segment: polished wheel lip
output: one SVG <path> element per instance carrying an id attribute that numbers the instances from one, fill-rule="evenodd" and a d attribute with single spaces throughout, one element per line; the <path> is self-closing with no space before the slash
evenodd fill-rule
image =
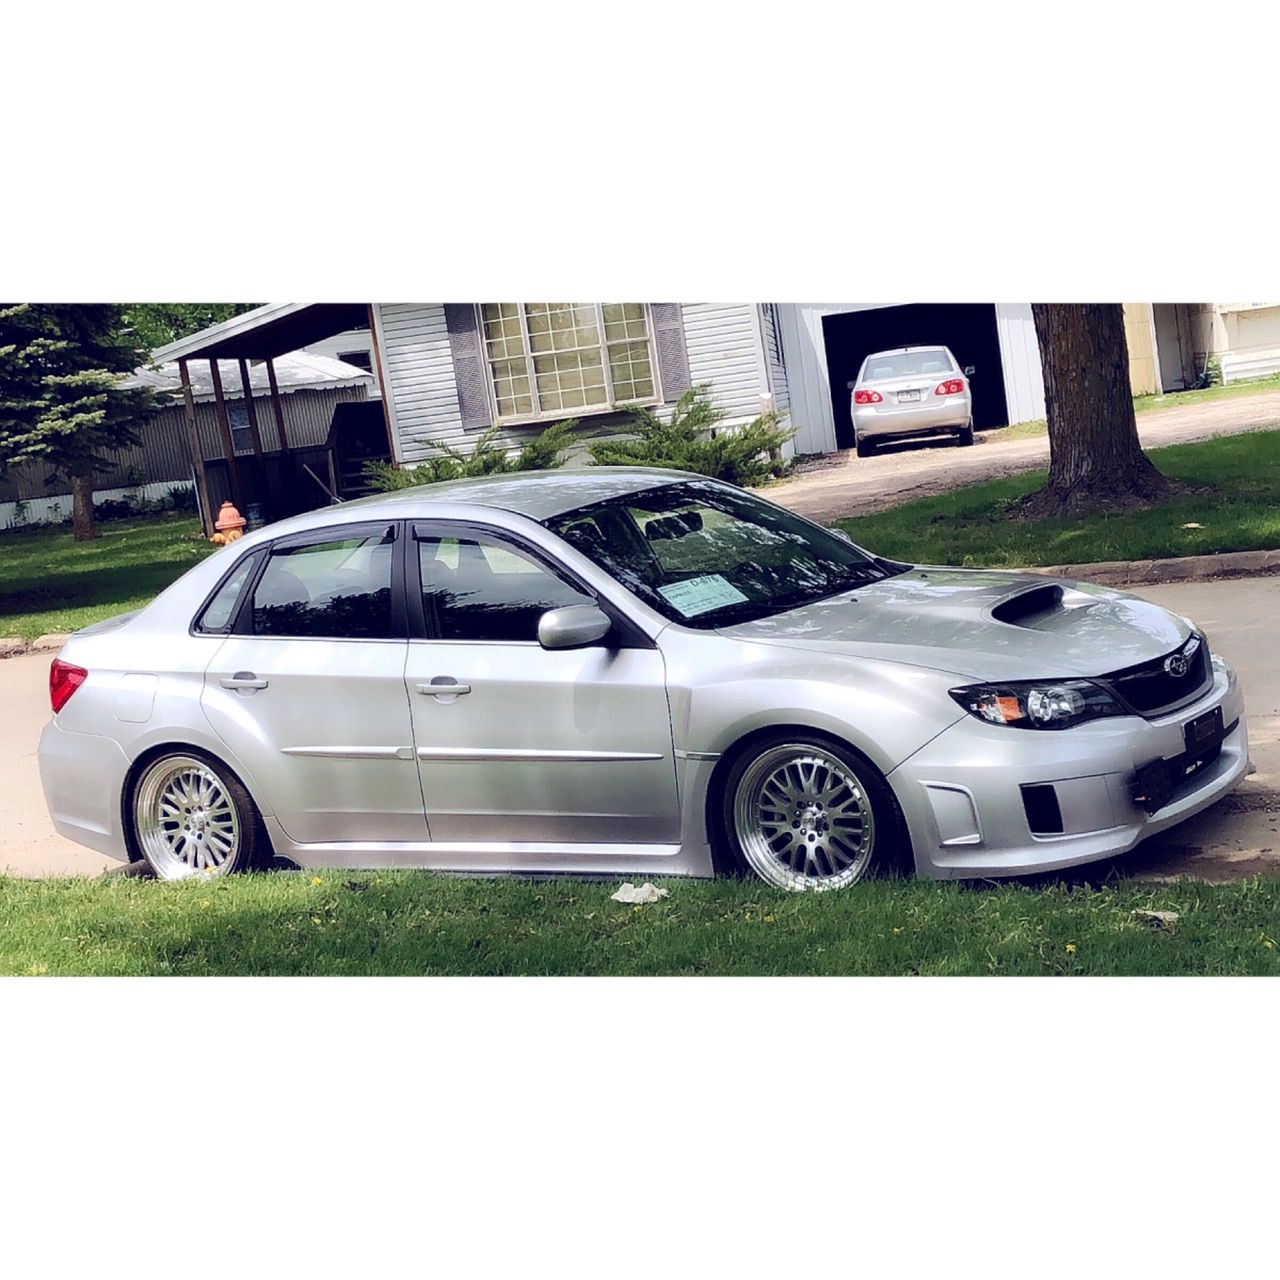
<path id="1" fill-rule="evenodd" d="M 733 816 L 738 842 L 748 864 L 764 881 L 790 891 L 828 891 L 843 888 L 862 878 L 871 862 L 875 845 L 875 821 L 866 790 L 854 767 L 830 748 L 799 741 L 775 745 L 754 758 L 737 784 L 733 800 Z"/>
<path id="2" fill-rule="evenodd" d="M 136 787 L 133 808 L 135 829 L 140 846 L 158 877 L 171 880 L 224 875 L 235 865 L 241 844 L 240 816 L 225 781 L 207 761 L 189 755 L 177 754 L 161 757 L 147 768 Z"/>

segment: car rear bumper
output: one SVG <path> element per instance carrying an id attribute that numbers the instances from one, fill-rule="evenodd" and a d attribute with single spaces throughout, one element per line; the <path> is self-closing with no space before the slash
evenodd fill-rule
<path id="1" fill-rule="evenodd" d="M 66 731 L 50 720 L 41 734 L 38 749 L 38 764 L 43 791 L 54 827 L 64 837 L 121 861 L 130 861 L 122 826 L 121 793 L 129 762 L 119 743 L 103 736 Z"/>
<path id="2" fill-rule="evenodd" d="M 1195 815 L 1233 790 L 1248 771 L 1248 743 L 1242 696 L 1234 676 L 1216 669 L 1213 686 L 1199 701 L 1171 716 L 1149 721 L 1133 716 L 1095 722 L 1060 732 L 1008 729 L 965 716 L 889 775 L 911 832 L 918 875 L 935 878 L 996 877 L 1056 870 L 1122 854 L 1149 837 Z M 1177 758 L 1184 752 L 1183 725 L 1218 706 L 1228 731 L 1216 756 L 1178 788 L 1161 808 L 1150 814 L 1136 800 L 1138 770 L 1154 761 Z M 1034 831 L 1024 787 L 1052 786 L 1061 832 Z"/>
<path id="3" fill-rule="evenodd" d="M 971 417 L 971 402 L 965 394 L 946 397 L 928 397 L 918 404 L 901 406 L 888 404 L 853 406 L 852 416 L 856 434 L 865 439 L 896 435 L 908 435 L 943 429 L 957 429 L 969 424 Z"/>

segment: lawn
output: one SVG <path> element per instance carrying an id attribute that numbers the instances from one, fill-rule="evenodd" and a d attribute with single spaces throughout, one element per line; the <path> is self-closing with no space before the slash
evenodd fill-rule
<path id="1" fill-rule="evenodd" d="M 129 975 L 681 975 L 685 974 L 900 975 L 1133 975 L 1280 974 L 1280 880 L 1162 886 L 1134 883 L 969 886 L 921 881 L 872 881 L 840 894 L 793 896 L 751 882 L 668 880 L 669 899 L 637 908 L 609 900 L 617 881 L 476 879 L 403 872 L 274 873 L 191 883 L 165 883 L 117 876 L 93 880 L 0 880 L 0 974 Z M 1132 914 L 1137 910 L 1176 911 L 1182 918 L 1170 929 L 1154 928 Z"/>
<path id="2" fill-rule="evenodd" d="M 1028 566 L 1155 558 L 1280 547 L 1280 431 L 1264 431 L 1150 450 L 1150 458 L 1167 475 L 1209 491 L 1182 497 L 1146 511 L 1087 519 L 1028 521 L 1009 518 L 1009 508 L 1019 498 L 1043 485 L 1047 474 L 1042 471 L 981 484 L 839 523 L 858 543 L 886 556 L 911 562 L 981 566 Z"/>
<path id="3" fill-rule="evenodd" d="M 141 607 L 215 548 L 201 537 L 199 521 L 195 518 L 153 517 L 99 524 L 100 537 L 89 543 L 75 544 L 68 526 L 0 534 L 0 636 L 21 636 L 28 641 L 43 633 L 71 631 L 112 615 Z"/>
<path id="4" fill-rule="evenodd" d="M 1152 411 L 1176 407 L 1186 407 L 1207 402 L 1246 397 L 1280 390 L 1280 376 L 1252 381 L 1213 386 L 1201 389 L 1139 396 L 1133 399 L 1135 413 L 1139 415 Z M 1042 418 L 990 430 L 989 439 L 1002 441 L 1047 434 L 1047 422 Z"/>

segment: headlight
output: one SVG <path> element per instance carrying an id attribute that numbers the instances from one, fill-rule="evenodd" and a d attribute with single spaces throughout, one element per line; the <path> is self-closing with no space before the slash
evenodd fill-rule
<path id="1" fill-rule="evenodd" d="M 951 696 L 972 715 L 990 723 L 1030 729 L 1065 729 L 1091 719 L 1128 714 L 1107 690 L 1091 681 L 1074 679 L 1061 681 L 1012 682 L 1005 684 L 979 684 L 950 689 Z"/>

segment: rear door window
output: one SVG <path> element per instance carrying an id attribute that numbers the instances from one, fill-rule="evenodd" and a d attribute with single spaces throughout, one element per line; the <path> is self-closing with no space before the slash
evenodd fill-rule
<path id="1" fill-rule="evenodd" d="M 315 540 L 274 548 L 254 591 L 251 614 L 253 635 L 263 636 L 350 639 L 401 639 L 401 630 L 394 620 L 392 593 L 394 531 L 393 527 L 376 532 L 361 532 L 345 536 L 322 535 Z"/>

